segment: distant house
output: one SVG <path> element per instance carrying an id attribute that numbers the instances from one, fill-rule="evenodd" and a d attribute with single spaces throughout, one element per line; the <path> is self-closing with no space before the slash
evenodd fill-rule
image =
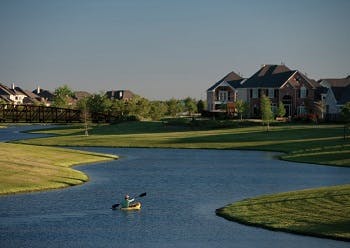
<path id="1" fill-rule="evenodd" d="M 263 65 L 259 70 L 250 77 L 246 79 L 242 78 L 235 73 L 231 72 L 207 90 L 207 102 L 209 111 L 214 112 L 220 108 L 220 104 L 228 104 L 233 103 L 240 99 L 248 103 L 251 117 L 259 117 L 261 113 L 260 108 L 260 99 L 262 95 L 269 96 L 273 110 L 277 109 L 279 103 L 282 102 L 286 110 L 286 116 L 303 115 L 310 112 L 314 112 L 314 107 L 317 90 L 320 86 L 317 82 L 308 78 L 298 70 L 292 70 L 284 65 Z"/>
<path id="2" fill-rule="evenodd" d="M 45 90 L 41 89 L 39 86 L 34 90 L 31 92 L 35 94 L 38 96 L 39 96 L 39 101 L 45 105 L 46 106 L 50 106 L 52 102 L 54 99 L 54 94 L 51 92 L 47 90 Z"/>
<path id="3" fill-rule="evenodd" d="M 207 101 L 208 111 L 213 112 L 234 112 L 234 103 L 239 99 L 246 100 L 246 92 L 242 85 L 243 81 L 244 83 L 244 79 L 233 71 L 227 74 L 227 75 L 217 82 L 207 90 Z"/>
<path id="4" fill-rule="evenodd" d="M 128 90 L 115 90 L 111 91 L 107 91 L 106 94 L 109 99 L 123 100 L 128 101 L 134 98 L 135 94 L 132 92 Z"/>
<path id="5" fill-rule="evenodd" d="M 28 105 L 40 105 L 42 104 L 41 99 L 38 95 L 34 94 L 34 93 L 27 90 L 24 90 L 23 92 L 27 97 L 23 99 L 23 104 Z"/>
<path id="6" fill-rule="evenodd" d="M 91 93 L 84 91 L 75 91 L 74 94 L 73 98 L 77 100 L 78 101 L 84 98 L 90 97 L 91 95 Z"/>
<path id="7" fill-rule="evenodd" d="M 19 104 L 23 104 L 23 101 L 27 96 L 21 88 L 17 87 L 16 88 L 14 84 L 11 85 L 11 88 L 8 87 L 2 84 L 0 84 L 0 94 L 2 99 L 6 102 L 11 103 L 16 105 Z"/>
<path id="8" fill-rule="evenodd" d="M 324 97 L 323 99 L 326 111 L 324 111 L 328 114 L 336 114 L 340 113 L 342 107 L 348 102 L 350 102 L 350 75 L 345 78 L 335 78 L 323 79 L 319 80 L 320 85 L 326 88 L 327 90 L 328 91 L 324 92 Z"/>

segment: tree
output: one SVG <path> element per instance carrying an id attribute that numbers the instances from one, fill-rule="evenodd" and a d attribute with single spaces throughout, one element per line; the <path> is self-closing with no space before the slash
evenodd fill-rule
<path id="1" fill-rule="evenodd" d="M 235 104 L 235 107 L 240 117 L 241 122 L 243 118 L 243 116 L 246 112 L 247 114 L 248 108 L 248 103 L 243 101 L 244 100 L 237 100 Z"/>
<path id="2" fill-rule="evenodd" d="M 348 102 L 342 107 L 341 111 L 341 115 L 344 122 L 344 141 L 346 138 L 346 129 L 347 131 L 349 124 L 350 126 L 350 102 Z"/>
<path id="3" fill-rule="evenodd" d="M 137 97 L 139 98 L 133 98 L 136 100 L 136 104 L 135 115 L 136 115 L 143 118 L 148 118 L 151 107 L 150 101 L 148 99 L 141 97 Z"/>
<path id="4" fill-rule="evenodd" d="M 168 111 L 167 114 L 173 117 L 174 117 L 179 113 L 183 112 L 184 111 L 183 106 L 180 101 L 174 98 L 169 99 L 171 100 L 166 101 Z"/>
<path id="5" fill-rule="evenodd" d="M 105 94 L 101 93 L 102 94 L 94 94 L 90 96 L 87 100 L 87 106 L 90 112 L 93 113 L 107 113 L 111 111 L 112 103 L 112 102 Z"/>
<path id="6" fill-rule="evenodd" d="M 53 106 L 63 108 L 67 108 L 69 105 L 69 101 L 74 94 L 72 90 L 66 85 L 64 85 L 55 89 L 54 93 Z"/>
<path id="7" fill-rule="evenodd" d="M 197 103 L 197 109 L 198 113 L 202 113 L 203 112 L 205 108 L 205 104 L 203 100 L 199 100 Z"/>
<path id="8" fill-rule="evenodd" d="M 196 100 L 189 97 L 188 96 L 185 100 L 184 98 L 185 112 L 186 110 L 191 117 L 193 113 L 197 112 L 197 109 Z"/>
<path id="9" fill-rule="evenodd" d="M 280 101 L 278 106 L 276 115 L 279 117 L 284 117 L 286 115 L 286 111 L 284 105 L 282 101 Z"/>
<path id="10" fill-rule="evenodd" d="M 116 99 L 112 101 L 111 111 L 112 115 L 119 116 L 123 116 L 126 110 L 126 106 L 124 105 L 126 105 L 124 100 L 120 100 Z"/>
<path id="11" fill-rule="evenodd" d="M 261 116 L 263 123 L 267 125 L 267 131 L 269 131 L 269 125 L 273 118 L 274 117 L 273 112 L 271 108 L 271 104 L 270 100 L 267 96 L 263 95 L 260 100 L 261 110 Z"/>
<path id="12" fill-rule="evenodd" d="M 150 108 L 149 115 L 152 120 L 158 120 L 162 118 L 167 113 L 168 109 L 168 107 L 166 103 L 161 101 L 152 101 L 150 104 Z"/>
<path id="13" fill-rule="evenodd" d="M 81 98 L 76 104 L 77 109 L 81 110 L 82 114 L 83 114 L 84 122 L 85 132 L 85 136 L 88 136 L 88 106 L 87 108 L 88 97 L 83 97 L 85 98 Z"/>

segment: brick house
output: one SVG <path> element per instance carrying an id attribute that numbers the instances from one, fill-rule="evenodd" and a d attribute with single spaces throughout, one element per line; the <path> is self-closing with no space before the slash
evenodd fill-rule
<path id="1" fill-rule="evenodd" d="M 286 110 L 286 116 L 303 115 L 312 112 L 315 96 L 315 92 L 318 87 L 315 81 L 309 79 L 302 73 L 296 70 L 291 70 L 284 65 L 263 65 L 256 73 L 244 82 L 243 87 L 247 89 L 247 97 L 250 108 L 251 117 L 260 117 L 260 98 L 263 94 L 269 97 L 271 101 L 272 109 L 275 110 L 278 106 L 279 102 L 282 102 Z"/>
<path id="2" fill-rule="evenodd" d="M 239 99 L 246 96 L 245 89 L 242 88 L 242 83 L 245 79 L 240 76 L 232 71 L 212 86 L 207 90 L 207 101 L 208 111 L 213 112 L 234 112 L 234 103 Z"/>
<path id="3" fill-rule="evenodd" d="M 240 99 L 248 103 L 251 117 L 260 117 L 260 99 L 263 94 L 270 98 L 273 111 L 277 109 L 279 102 L 283 103 L 286 110 L 286 116 L 303 115 L 314 111 L 314 103 L 317 91 L 320 87 L 317 82 L 308 78 L 303 74 L 297 70 L 292 70 L 284 65 L 263 65 L 257 72 L 247 79 L 244 79 L 234 73 L 230 73 L 207 90 L 207 95 L 208 111 L 212 112 L 217 111 L 218 105 L 225 102 L 230 103 Z"/>

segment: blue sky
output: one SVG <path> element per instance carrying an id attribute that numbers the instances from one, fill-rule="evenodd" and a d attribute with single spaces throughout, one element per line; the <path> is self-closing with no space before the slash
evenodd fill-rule
<path id="1" fill-rule="evenodd" d="M 218 0 L 171 0 L 95 0 L 0 0 L 0 80 L 8 85 L 13 82 L 22 88 L 32 90 L 38 85 L 50 91 L 66 83 L 74 90 L 82 90 L 94 93 L 115 89 L 128 89 L 149 99 L 162 99 L 192 97 L 205 99 L 205 90 L 232 70 L 248 77 L 260 68 L 261 64 L 278 64 L 282 62 L 292 69 L 298 69 L 314 79 L 337 77 L 344 77 L 350 74 L 350 0 L 294 0 L 244 0 L 240 1 Z"/>

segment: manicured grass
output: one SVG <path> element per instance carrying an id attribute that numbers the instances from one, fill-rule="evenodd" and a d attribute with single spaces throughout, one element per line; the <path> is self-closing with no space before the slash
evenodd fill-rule
<path id="1" fill-rule="evenodd" d="M 69 167 L 76 165 L 109 160 L 118 158 L 116 156 L 85 152 L 67 149 L 17 144 L 0 143 L 0 194 L 4 194 L 24 192 L 43 190 L 66 187 L 80 184 L 88 181 L 87 175 Z"/>
<path id="2" fill-rule="evenodd" d="M 285 193 L 264 196 L 243 200 L 216 210 L 217 215 L 221 216 L 227 219 L 245 224 L 276 230 L 321 237 L 350 241 L 350 185 L 339 186 L 289 192 Z"/>
<path id="3" fill-rule="evenodd" d="M 84 131 L 80 127 L 67 128 L 62 128 L 51 130 L 46 130 L 45 133 L 51 133 L 59 136 L 54 137 L 35 139 L 20 141 L 22 143 L 39 145 L 82 146 L 130 147 L 153 147 L 176 148 L 194 148 L 217 149 L 240 149 L 263 150 L 284 152 L 288 154 L 281 156 L 284 159 L 301 162 L 308 162 L 341 166 L 350 166 L 350 141 L 343 141 L 343 129 L 341 125 L 285 125 L 273 127 L 268 134 L 263 126 L 255 126 L 240 128 L 231 128 L 211 130 L 194 130 L 184 127 L 169 127 L 160 122 L 130 122 L 116 125 L 102 126 L 94 126 L 90 131 L 90 135 L 86 137 L 82 135 Z M 329 151 L 333 156 L 325 155 Z"/>

